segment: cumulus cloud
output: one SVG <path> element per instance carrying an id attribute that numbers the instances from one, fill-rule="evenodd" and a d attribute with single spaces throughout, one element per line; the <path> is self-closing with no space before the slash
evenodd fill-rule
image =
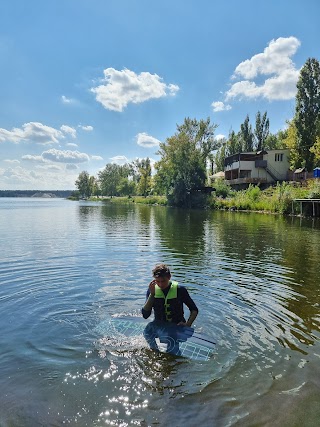
<path id="1" fill-rule="evenodd" d="M 22 160 L 31 162 L 42 163 L 45 161 L 41 155 L 40 156 L 38 155 L 24 155 L 23 157 L 22 155 Z"/>
<path id="2" fill-rule="evenodd" d="M 79 169 L 77 168 L 79 167 L 75 164 L 69 163 L 66 164 L 66 169 L 72 171 Z"/>
<path id="3" fill-rule="evenodd" d="M 143 72 L 139 74 L 127 69 L 124 69 L 120 71 L 113 68 L 108 68 L 104 70 L 104 77 L 101 85 L 91 88 L 91 90 L 96 96 L 96 100 L 103 105 L 104 108 L 114 111 L 120 112 L 130 103 L 136 104 L 144 102 L 151 99 L 156 99 L 168 96 L 175 96 L 179 89 L 177 85 L 164 83 L 161 77 L 156 74 L 152 74 L 148 72 Z"/>
<path id="4" fill-rule="evenodd" d="M 126 156 L 121 155 L 115 156 L 109 159 L 113 162 L 111 163 L 115 163 L 121 165 L 122 165 L 126 163 L 129 163 L 129 160 Z"/>
<path id="5" fill-rule="evenodd" d="M 295 65 L 291 58 L 296 52 L 300 45 L 300 41 L 296 38 L 292 36 L 287 38 L 279 38 L 270 42 L 263 52 L 256 55 L 249 59 L 244 61 L 237 66 L 231 79 L 243 79 L 233 84 L 229 90 L 225 93 L 225 101 L 229 101 L 236 98 L 243 98 L 252 99 L 260 97 L 270 100 L 288 100 L 294 98 L 296 94 L 296 86 L 299 76 L 300 70 L 296 69 Z M 259 84 L 253 80 L 262 76 L 271 76 L 264 80 L 263 84 Z"/>
<path id="6" fill-rule="evenodd" d="M 158 146 L 160 143 L 160 141 L 144 132 L 140 133 L 139 132 L 136 136 L 137 144 L 143 147 L 148 147 L 146 148 L 154 147 Z"/>
<path id="7" fill-rule="evenodd" d="M 14 128 L 11 130 L 7 130 L 0 127 L 0 142 L 7 141 L 15 143 L 19 143 L 22 141 L 33 142 L 39 144 L 54 144 L 59 143 L 59 140 L 64 138 L 64 135 L 62 131 L 38 122 L 30 122 L 22 125 L 22 128 Z"/>
<path id="8" fill-rule="evenodd" d="M 85 131 L 93 131 L 93 127 L 89 125 L 85 126 L 81 125 L 78 125 L 78 127 Z"/>
<path id="9" fill-rule="evenodd" d="M 226 111 L 230 110 L 232 107 L 230 105 L 223 103 L 225 102 L 217 101 L 216 101 L 211 104 L 212 108 L 213 106 L 213 111 L 215 112 Z"/>
<path id="10" fill-rule="evenodd" d="M 5 159 L 4 162 L 12 164 L 20 164 L 20 161 L 16 159 Z"/>
<path id="11" fill-rule="evenodd" d="M 51 149 L 42 153 L 42 158 L 53 162 L 66 163 L 81 163 L 86 162 L 90 160 L 89 156 L 85 153 L 81 153 L 77 151 L 64 150 Z"/>
<path id="12" fill-rule="evenodd" d="M 66 125 L 62 125 L 60 128 L 63 133 L 66 134 L 70 135 L 72 138 L 76 138 L 76 129 L 75 129 L 72 127 Z"/>
<path id="13" fill-rule="evenodd" d="M 1 177 L 1 181 L 10 183 L 11 185 L 23 183 L 23 182 L 27 184 L 30 183 L 34 183 L 37 179 L 42 179 L 42 175 L 38 174 L 37 175 L 34 171 L 30 171 L 26 170 L 20 166 L 18 166 L 14 168 L 9 168 L 3 171 Z"/>
<path id="14" fill-rule="evenodd" d="M 70 104 L 74 102 L 71 98 L 68 98 L 64 95 L 62 95 L 61 98 L 62 103 L 66 104 Z"/>
<path id="15" fill-rule="evenodd" d="M 96 155 L 92 155 L 91 158 L 93 160 L 102 160 L 104 159 L 100 156 Z"/>

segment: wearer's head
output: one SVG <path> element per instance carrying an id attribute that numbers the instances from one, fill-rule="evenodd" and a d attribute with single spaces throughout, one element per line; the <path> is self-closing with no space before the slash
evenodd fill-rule
<path id="1" fill-rule="evenodd" d="M 154 278 L 161 277 L 171 277 L 171 273 L 169 268 L 166 264 L 160 263 L 158 264 L 156 264 L 152 271 L 153 275 Z"/>
<path id="2" fill-rule="evenodd" d="M 171 276 L 170 270 L 168 266 L 164 264 L 158 264 L 152 269 L 153 276 L 158 286 L 162 289 L 164 289 L 169 286 L 169 284 Z"/>

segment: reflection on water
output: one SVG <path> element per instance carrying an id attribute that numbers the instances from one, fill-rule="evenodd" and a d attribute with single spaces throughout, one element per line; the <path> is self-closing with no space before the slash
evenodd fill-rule
<path id="1" fill-rule="evenodd" d="M 319 274 L 320 225 L 317 221 L 257 214 L 184 210 L 160 207 L 90 203 L 76 203 L 60 200 L 0 199 L 0 230 L 5 245 L 0 263 L 0 327 L 0 367 L 1 371 L 0 426 L 76 425 L 83 426 L 105 425 L 246 426 L 316 426 L 320 417 L 320 339 Z M 165 261 L 171 266 L 174 278 L 188 287 L 200 310 L 196 323 L 197 330 L 205 332 L 217 342 L 216 353 L 212 359 L 204 363 L 151 352 L 142 337 L 99 336 L 94 327 L 102 320 L 116 314 L 137 315 L 144 300 L 152 266 L 157 261 Z"/>

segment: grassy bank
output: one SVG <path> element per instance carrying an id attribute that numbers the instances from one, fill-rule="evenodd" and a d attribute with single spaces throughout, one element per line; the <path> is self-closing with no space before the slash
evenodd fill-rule
<path id="1" fill-rule="evenodd" d="M 111 203 L 121 203 L 125 204 L 130 203 L 144 204 L 151 205 L 163 205 L 163 206 L 167 205 L 167 198 L 164 196 L 150 196 L 146 197 L 138 196 L 122 197 L 118 196 L 120 197 L 105 197 L 103 198 L 91 197 L 90 200 L 95 201 L 107 201 Z"/>
<path id="2" fill-rule="evenodd" d="M 248 189 L 240 191 L 233 191 L 223 182 L 215 184 L 216 188 L 216 192 L 210 198 L 209 206 L 213 209 L 244 210 L 259 211 L 270 213 L 287 214 L 292 212 L 292 200 L 297 199 L 307 199 L 320 198 L 320 180 L 310 180 L 302 186 L 299 184 L 285 182 L 269 188 L 265 190 L 261 190 L 256 186 L 250 186 Z M 299 206 L 295 206 L 295 214 L 299 213 Z"/>
<path id="3" fill-rule="evenodd" d="M 244 211 L 254 211 L 286 215 L 292 213 L 292 201 L 295 199 L 320 199 L 320 179 L 312 179 L 301 185 L 298 183 L 291 183 L 285 182 L 263 190 L 256 186 L 251 185 L 248 189 L 240 191 L 233 190 L 222 180 L 215 182 L 214 186 L 216 190 L 212 195 L 208 197 L 206 207 L 210 209 L 218 209 Z M 146 197 L 138 196 L 132 196 L 130 197 L 91 197 L 90 200 L 95 201 L 105 201 L 109 203 L 125 204 L 132 203 L 152 205 L 160 205 L 164 206 L 168 205 L 168 199 L 164 196 L 150 196 Z M 294 207 L 294 214 L 300 214 L 300 209 L 297 203 Z"/>

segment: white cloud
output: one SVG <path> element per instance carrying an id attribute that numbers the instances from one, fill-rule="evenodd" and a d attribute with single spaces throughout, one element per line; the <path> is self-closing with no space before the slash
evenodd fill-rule
<path id="1" fill-rule="evenodd" d="M 66 146 L 73 147 L 78 147 L 78 144 L 74 143 L 67 143 Z"/>
<path id="2" fill-rule="evenodd" d="M 76 129 L 72 127 L 66 125 L 62 125 L 60 128 L 62 132 L 69 135 L 73 138 L 76 138 Z"/>
<path id="3" fill-rule="evenodd" d="M 93 160 L 99 160 L 97 161 L 102 160 L 104 159 L 100 156 L 96 155 L 92 155 L 91 158 Z"/>
<path id="4" fill-rule="evenodd" d="M 236 98 L 245 98 L 252 99 L 260 97 L 270 100 L 288 100 L 294 98 L 296 93 L 296 86 L 299 76 L 299 71 L 295 66 L 291 58 L 296 52 L 300 45 L 300 41 L 294 37 L 279 38 L 270 42 L 263 52 L 253 56 L 252 58 L 244 61 L 237 66 L 232 77 L 234 79 L 243 77 L 244 80 L 234 83 L 225 95 L 225 100 L 229 101 Z M 253 79 L 262 76 L 270 76 L 261 84 L 257 84 Z"/>
<path id="5" fill-rule="evenodd" d="M 89 125 L 88 126 L 78 125 L 78 127 L 85 131 L 93 131 L 93 127 Z"/>
<path id="6" fill-rule="evenodd" d="M 168 96 L 173 96 L 178 92 L 179 88 L 177 85 L 171 84 L 168 85 L 163 82 L 161 77 L 156 74 L 151 74 L 148 72 L 136 73 L 127 69 L 124 69 L 120 71 L 113 68 L 108 68 L 104 70 L 104 78 L 101 85 L 90 89 L 96 96 L 96 100 L 102 104 L 104 108 L 114 111 L 120 112 L 130 103 L 141 103 L 151 99 L 156 99 Z"/>
<path id="7" fill-rule="evenodd" d="M 220 101 L 215 101 L 217 102 L 214 102 L 210 105 L 213 107 L 213 111 L 215 112 L 226 111 L 230 110 L 232 107 L 230 105 L 226 104 L 225 103 Z"/>
<path id="8" fill-rule="evenodd" d="M 129 161 L 127 157 L 122 155 L 117 155 L 119 156 L 116 156 L 109 159 L 111 160 L 113 164 L 114 163 L 121 165 L 126 164 L 124 163 L 129 163 Z"/>
<path id="9" fill-rule="evenodd" d="M 51 149 L 42 153 L 42 158 L 53 162 L 66 163 L 81 163 L 86 162 L 90 160 L 89 156 L 85 153 L 81 153 L 77 151 L 64 150 Z"/>
<path id="10" fill-rule="evenodd" d="M 45 165 L 37 165 L 36 168 L 39 169 L 44 170 L 48 172 L 53 172 L 60 171 L 63 169 L 59 166 L 54 164 L 47 164 Z"/>
<path id="11" fill-rule="evenodd" d="M 23 159 L 21 160 L 27 161 L 39 163 L 41 163 L 45 162 L 45 161 L 41 155 L 40 156 L 38 155 L 25 155 L 21 157 Z"/>
<path id="12" fill-rule="evenodd" d="M 50 144 L 59 143 L 59 140 L 64 138 L 63 133 L 59 130 L 42 124 L 38 122 L 30 122 L 22 125 L 22 128 L 14 128 L 10 131 L 0 128 L 0 142 L 7 141 L 17 143 L 24 141 L 32 142 L 40 144 Z"/>
<path id="13" fill-rule="evenodd" d="M 20 161 L 16 159 L 5 159 L 4 162 L 12 164 L 20 164 Z"/>
<path id="14" fill-rule="evenodd" d="M 29 171 L 19 166 L 18 166 L 14 168 L 9 168 L 3 171 L 2 170 L 1 181 L 3 182 L 7 182 L 14 185 L 15 184 L 25 182 L 27 186 L 28 184 L 29 183 L 35 183 L 38 179 L 42 179 L 42 175 L 38 174 L 37 174 L 33 171 Z"/>
<path id="15" fill-rule="evenodd" d="M 278 75 L 289 69 L 294 69 L 295 67 L 290 57 L 295 54 L 301 43 L 297 38 L 293 37 L 283 38 L 282 37 L 271 41 L 268 46 L 264 50 L 264 52 L 253 56 L 252 58 L 244 61 L 237 66 L 235 70 L 234 76 L 240 76 L 246 79 L 252 79 L 260 75 L 271 75 L 276 74 Z"/>
<path id="16" fill-rule="evenodd" d="M 66 169 L 71 171 L 76 170 L 78 170 L 78 166 L 76 164 L 72 164 L 68 163 L 66 165 Z"/>
<path id="17" fill-rule="evenodd" d="M 226 138 L 226 136 L 222 134 L 219 134 L 215 136 L 215 140 L 219 141 L 220 140 Z"/>
<path id="18" fill-rule="evenodd" d="M 146 148 L 154 147 L 158 146 L 160 143 L 160 141 L 144 132 L 136 134 L 137 144 L 143 147 L 148 147 Z"/>
<path id="19" fill-rule="evenodd" d="M 34 170 L 29 170 L 20 166 L 6 169 L 0 169 L 0 189 L 27 190 L 71 190 L 74 188 L 74 184 L 77 177 L 76 171 L 72 171 L 64 170 L 64 173 L 59 167 L 52 165 L 48 165 L 45 167 L 43 166 L 36 169 L 43 169 L 38 172 Z"/>
<path id="20" fill-rule="evenodd" d="M 75 101 L 70 98 L 68 98 L 64 95 L 62 95 L 61 98 L 62 103 L 67 104 L 73 103 Z"/>

